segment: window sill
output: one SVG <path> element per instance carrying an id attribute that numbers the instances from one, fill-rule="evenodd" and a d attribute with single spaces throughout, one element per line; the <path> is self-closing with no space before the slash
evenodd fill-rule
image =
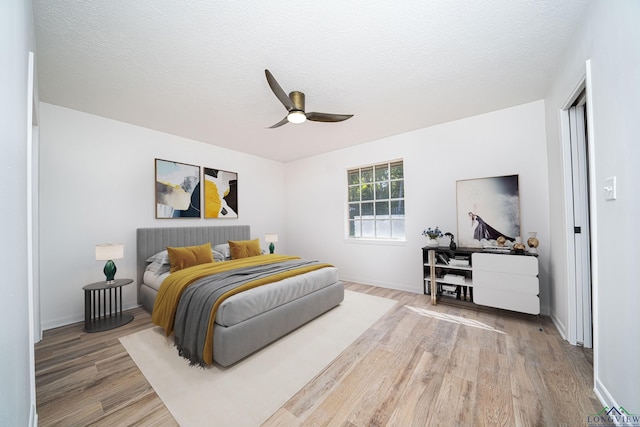
<path id="1" fill-rule="evenodd" d="M 406 246 L 407 241 L 403 239 L 383 239 L 361 238 L 344 238 L 345 243 L 354 244 L 374 245 L 393 246 Z"/>

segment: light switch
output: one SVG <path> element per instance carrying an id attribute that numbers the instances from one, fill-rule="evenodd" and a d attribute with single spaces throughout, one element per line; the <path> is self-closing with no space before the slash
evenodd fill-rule
<path id="1" fill-rule="evenodd" d="M 604 182 L 604 188 L 605 200 L 609 201 L 612 200 L 616 200 L 616 177 L 614 176 L 612 177 L 606 178 Z"/>

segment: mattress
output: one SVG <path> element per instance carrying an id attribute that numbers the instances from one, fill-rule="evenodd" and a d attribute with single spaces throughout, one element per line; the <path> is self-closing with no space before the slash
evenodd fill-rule
<path id="1" fill-rule="evenodd" d="M 282 280 L 274 283 L 254 288 L 232 296 L 226 299 L 217 310 L 215 324 L 229 327 L 237 324 L 285 304 L 310 294 L 339 281 L 336 267 L 327 267 L 300 275 Z M 155 273 L 150 271 L 145 271 L 143 278 L 144 284 L 158 291 L 163 280 L 170 274 L 166 272 Z"/>

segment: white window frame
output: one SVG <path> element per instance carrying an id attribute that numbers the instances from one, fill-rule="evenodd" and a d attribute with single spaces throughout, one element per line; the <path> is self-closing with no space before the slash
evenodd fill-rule
<path id="1" fill-rule="evenodd" d="M 345 240 L 348 242 L 380 242 L 389 243 L 406 241 L 406 208 L 405 176 L 404 159 L 396 159 L 394 160 L 386 160 L 360 166 L 350 167 L 345 170 L 346 187 L 345 230 Z M 362 228 L 363 220 L 361 214 L 359 220 L 351 217 L 351 205 L 357 203 L 360 209 L 359 213 L 362 214 L 362 204 L 372 202 L 374 207 L 373 213 L 367 221 L 373 221 L 373 235 L 363 235 Z M 359 193 L 360 201 L 354 201 L 350 200 L 351 189 L 358 186 L 362 187 L 362 172 L 371 169 L 372 179 L 369 183 L 372 185 L 373 198 L 370 200 L 361 200 L 362 192 Z M 386 200 L 389 204 L 387 218 L 378 219 L 375 210 L 376 202 L 381 202 Z M 385 164 L 389 172 L 385 181 L 376 181 L 376 168 Z M 390 169 L 393 164 L 402 163 L 402 178 L 392 179 Z M 388 194 L 386 198 L 379 198 L 376 189 L 376 184 L 380 184 L 385 182 L 388 183 Z M 395 218 L 392 213 L 391 202 L 396 202 L 401 201 L 403 208 L 403 214 Z M 401 197 L 391 197 L 392 185 L 393 182 L 401 182 L 402 187 Z M 401 237 L 393 237 L 393 232 L 394 222 L 402 221 L 402 227 L 405 231 Z M 383 236 L 378 235 L 378 226 L 384 221 L 388 221 L 389 233 Z M 351 184 L 349 178 L 350 173 L 357 170 L 359 174 L 359 184 Z M 353 235 L 351 235 L 352 228 L 352 222 L 354 227 L 359 226 L 359 230 Z"/>

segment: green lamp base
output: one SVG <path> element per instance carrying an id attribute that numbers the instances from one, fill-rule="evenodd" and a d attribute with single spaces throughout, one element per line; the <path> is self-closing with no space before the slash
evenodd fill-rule
<path id="1" fill-rule="evenodd" d="M 269 246 L 270 255 L 271 254 L 273 254 L 275 249 L 275 246 L 273 242 L 271 242 Z"/>
<path id="2" fill-rule="evenodd" d="M 108 260 L 105 265 L 103 271 L 106 277 L 106 281 L 108 284 L 114 282 L 114 279 L 116 271 L 117 271 L 115 263 L 111 260 Z"/>

